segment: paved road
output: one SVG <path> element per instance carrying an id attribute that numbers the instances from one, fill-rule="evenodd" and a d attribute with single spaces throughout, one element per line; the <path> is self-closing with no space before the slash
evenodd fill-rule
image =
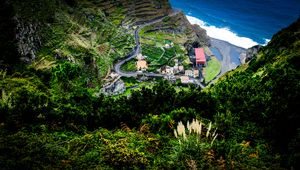
<path id="1" fill-rule="evenodd" d="M 126 58 L 122 60 L 115 64 L 114 69 L 120 76 L 127 77 L 136 77 L 139 75 L 143 75 L 149 77 L 164 77 L 165 75 L 153 73 L 144 72 L 146 73 L 138 72 L 126 72 L 121 70 L 121 66 L 130 60 L 136 57 L 140 52 L 141 47 L 140 44 L 139 33 L 140 29 L 148 25 L 154 24 L 155 23 L 160 22 L 165 18 L 174 16 L 181 12 L 182 11 L 176 10 L 173 11 L 173 12 L 166 16 L 154 19 L 145 23 L 143 23 L 135 26 L 137 26 L 137 27 L 134 32 L 134 34 L 136 45 L 132 52 L 128 55 L 123 58 Z M 205 87 L 202 83 L 198 81 L 194 81 L 195 83 L 193 84 L 196 84 L 203 88 Z"/>
<path id="2" fill-rule="evenodd" d="M 135 77 L 140 74 L 142 74 L 146 76 L 155 77 L 163 77 L 164 75 L 152 73 L 148 73 L 130 72 L 126 72 L 121 70 L 121 65 L 134 58 L 140 53 L 141 45 L 140 47 L 139 33 L 140 29 L 148 25 L 155 24 L 153 23 L 161 22 L 164 18 L 169 17 L 171 17 L 176 15 L 181 11 L 177 10 L 174 10 L 172 13 L 166 16 L 157 18 L 149 21 L 146 23 L 142 23 L 138 25 L 134 32 L 134 34 L 136 45 L 132 52 L 128 55 L 122 60 L 115 64 L 114 69 L 120 76 L 127 77 Z"/>

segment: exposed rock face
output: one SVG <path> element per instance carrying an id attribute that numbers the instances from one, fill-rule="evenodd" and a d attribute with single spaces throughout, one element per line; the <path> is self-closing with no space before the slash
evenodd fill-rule
<path id="1" fill-rule="evenodd" d="M 21 60 L 26 61 L 24 62 L 29 62 L 35 59 L 36 57 L 36 53 L 41 46 L 41 42 L 40 37 L 39 37 L 37 32 L 38 30 L 38 24 L 31 23 L 27 23 L 20 20 L 17 20 L 17 31 L 16 38 L 18 42 L 18 50 L 19 52 L 22 56 Z"/>
<path id="2" fill-rule="evenodd" d="M 125 83 L 121 80 L 120 79 L 105 87 L 100 91 L 104 94 L 107 95 L 115 95 L 120 94 L 126 91 Z"/>
<path id="3" fill-rule="evenodd" d="M 242 53 L 240 56 L 240 60 L 242 64 L 243 64 L 251 60 L 254 56 L 258 54 L 259 50 L 263 47 L 261 45 L 257 45 L 255 46 L 254 46 L 246 50 L 246 52 Z"/>

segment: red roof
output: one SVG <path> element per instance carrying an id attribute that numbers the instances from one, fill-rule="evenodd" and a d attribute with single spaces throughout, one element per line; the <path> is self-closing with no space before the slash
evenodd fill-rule
<path id="1" fill-rule="evenodd" d="M 206 62 L 206 58 L 204 53 L 204 49 L 202 48 L 195 48 L 196 60 L 196 64 L 205 64 Z"/>

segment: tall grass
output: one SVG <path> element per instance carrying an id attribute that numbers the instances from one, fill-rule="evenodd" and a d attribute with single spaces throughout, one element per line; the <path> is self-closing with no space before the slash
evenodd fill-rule
<path id="1" fill-rule="evenodd" d="M 176 129 L 174 129 L 174 136 L 179 139 L 180 142 L 182 138 L 184 142 L 185 141 L 188 140 L 189 136 L 195 135 L 196 136 L 197 136 L 198 141 L 206 141 L 206 142 L 210 141 L 210 145 L 213 145 L 213 143 L 217 137 L 219 135 L 215 132 L 217 132 L 217 128 L 215 129 L 213 133 L 212 132 L 212 122 L 209 123 L 208 127 L 206 127 L 206 125 L 200 121 L 196 119 L 193 119 L 191 123 L 188 120 L 186 127 L 184 125 L 182 122 L 183 121 L 179 121 Z M 206 134 L 205 132 L 206 130 Z"/>

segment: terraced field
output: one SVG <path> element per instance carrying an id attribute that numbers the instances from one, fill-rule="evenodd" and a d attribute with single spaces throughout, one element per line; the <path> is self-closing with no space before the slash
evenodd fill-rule
<path id="1" fill-rule="evenodd" d="M 158 1 L 160 0 L 130 0 L 132 1 L 120 0 L 111 1 L 103 0 L 94 0 L 93 3 L 97 6 L 99 7 L 108 14 L 115 13 L 113 12 L 117 9 L 122 9 L 121 12 L 126 16 L 124 22 L 123 20 L 123 24 L 129 25 L 133 25 L 137 23 L 141 23 L 160 17 L 164 16 L 170 12 L 171 8 L 169 2 L 166 0 Z"/>

